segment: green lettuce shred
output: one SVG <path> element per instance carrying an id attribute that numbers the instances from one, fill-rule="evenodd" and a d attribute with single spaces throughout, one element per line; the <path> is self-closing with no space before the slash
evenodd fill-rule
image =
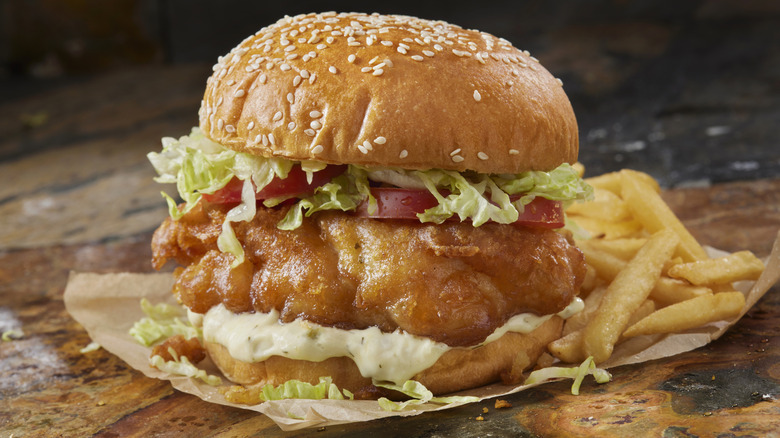
<path id="1" fill-rule="evenodd" d="M 315 190 L 313 194 L 298 201 L 278 224 L 279 229 L 291 230 L 299 227 L 305 217 L 322 210 L 354 210 L 363 200 L 368 200 L 368 211 L 373 214 L 378 206 L 370 191 L 369 180 L 383 182 L 390 178 L 393 185 L 410 188 L 426 188 L 440 203 L 417 216 L 421 222 L 440 223 L 456 215 L 461 221 L 470 219 L 475 227 L 490 221 L 504 224 L 514 222 L 527 204 L 538 196 L 566 203 L 592 198 L 592 188 L 580 178 L 575 169 L 567 163 L 551 171 L 529 171 L 516 174 L 481 174 L 474 172 L 459 172 L 440 169 L 417 170 L 349 165 L 345 173 Z M 260 191 L 275 178 L 285 178 L 295 164 L 300 164 L 310 182 L 314 174 L 326 166 L 324 162 L 310 161 L 298 162 L 276 157 L 263 157 L 232 150 L 210 140 L 196 126 L 190 133 L 177 139 L 168 137 L 162 139 L 163 151 L 149 153 L 148 158 L 158 174 L 154 181 L 162 183 L 176 183 L 179 197 L 185 202 L 181 207 L 171 195 L 163 193 L 172 218 L 177 219 L 191 210 L 201 199 L 203 194 L 212 194 L 223 187 L 235 177 L 244 182 L 240 204 L 229 211 L 218 240 L 219 249 L 234 256 L 233 267 L 243 262 L 244 253 L 232 229 L 232 223 L 250 221 L 254 217 L 256 200 L 252 189 Z M 264 199 L 265 207 L 271 207 L 283 202 L 286 198 Z M 509 196 L 523 194 L 518 200 L 511 201 Z"/>
<path id="2" fill-rule="evenodd" d="M 411 406 L 421 405 L 429 402 L 439 404 L 462 403 L 469 403 L 479 401 L 479 397 L 469 396 L 459 396 L 437 397 L 420 382 L 412 380 L 408 380 L 401 386 L 387 382 L 373 382 L 375 386 L 393 390 L 402 393 L 411 398 L 403 402 L 395 402 L 383 397 L 378 400 L 379 405 L 383 410 L 390 411 L 399 411 Z"/>
<path id="3" fill-rule="evenodd" d="M 24 335 L 24 334 L 21 330 L 15 329 L 10 329 L 12 330 L 7 330 L 2 332 L 2 336 L 1 337 L 2 341 L 7 342 L 14 340 L 21 339 Z"/>
<path id="4" fill-rule="evenodd" d="M 146 298 L 141 298 L 141 308 L 147 316 L 135 322 L 129 333 L 136 341 L 145 346 L 150 346 L 162 339 L 179 334 L 183 335 L 187 339 L 194 337 L 202 338 L 200 329 L 194 327 L 181 319 L 182 311 L 180 307 L 162 303 L 153 306 Z"/>
<path id="5" fill-rule="evenodd" d="M 333 383 L 331 377 L 319 377 L 319 383 L 315 385 L 297 380 L 289 380 L 277 386 L 269 384 L 263 386 L 259 395 L 261 401 L 265 401 L 289 399 L 309 399 L 318 400 L 327 399 L 342 400 L 346 399 L 353 400 L 354 396 L 351 392 L 345 389 L 341 390 Z"/>
<path id="6" fill-rule="evenodd" d="M 586 359 L 582 364 L 576 367 L 549 367 L 540 369 L 532 372 L 523 384 L 528 385 L 555 379 L 566 378 L 574 379 L 571 390 L 572 395 L 578 395 L 581 384 L 584 379 L 587 375 L 592 375 L 597 383 L 601 384 L 611 381 L 611 375 L 608 371 L 596 367 L 592 356 Z"/>
<path id="7" fill-rule="evenodd" d="M 157 355 L 152 356 L 149 361 L 151 365 L 164 372 L 199 379 L 209 385 L 214 386 L 219 386 L 222 382 L 220 377 L 206 373 L 206 371 L 199 368 L 190 362 L 186 356 L 180 356 L 171 348 L 167 349 L 174 359 L 173 361 L 165 361 L 161 356 Z"/>

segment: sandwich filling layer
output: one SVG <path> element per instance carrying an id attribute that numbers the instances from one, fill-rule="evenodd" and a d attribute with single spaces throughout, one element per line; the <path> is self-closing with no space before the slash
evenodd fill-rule
<path id="1" fill-rule="evenodd" d="M 204 340 L 222 345 L 227 348 L 232 357 L 250 363 L 263 361 L 272 356 L 280 356 L 292 359 L 317 362 L 333 357 L 349 357 L 354 361 L 363 377 L 400 384 L 433 365 L 443 354 L 452 348 L 446 344 L 398 330 L 387 333 L 376 327 L 347 330 L 324 326 L 300 319 L 287 323 L 279 322 L 279 312 L 274 310 L 267 313 L 247 313 L 235 314 L 220 303 L 203 315 L 190 313 L 194 324 L 202 323 Z M 552 316 L 523 313 L 513 317 L 487 337 L 482 345 L 497 340 L 507 332 L 526 333 L 533 331 Z M 580 311 L 584 305 L 581 299 L 577 298 L 557 315 L 565 319 Z"/>

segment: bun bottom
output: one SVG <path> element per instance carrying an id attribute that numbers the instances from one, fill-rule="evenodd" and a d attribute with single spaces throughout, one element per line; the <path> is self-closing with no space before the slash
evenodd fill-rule
<path id="1" fill-rule="evenodd" d="M 481 386 L 514 376 L 519 377 L 521 371 L 534 365 L 546 348 L 547 344 L 560 337 L 563 320 L 556 315 L 528 334 L 510 332 L 493 342 L 474 348 L 453 348 L 442 355 L 433 365 L 414 376 L 413 380 L 419 381 L 436 395 L 445 394 Z M 386 391 L 373 385 L 371 379 L 362 376 L 354 362 L 346 357 L 336 357 L 316 362 L 273 356 L 261 362 L 249 363 L 233 358 L 225 347 L 217 343 L 205 342 L 205 347 L 212 360 L 229 380 L 242 385 L 279 385 L 289 380 L 294 379 L 316 384 L 321 376 L 330 376 L 339 389 L 347 389 L 361 399 L 371 399 L 391 395 Z"/>

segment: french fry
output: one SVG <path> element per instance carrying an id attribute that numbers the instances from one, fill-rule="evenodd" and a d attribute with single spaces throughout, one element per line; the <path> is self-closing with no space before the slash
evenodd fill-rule
<path id="1" fill-rule="evenodd" d="M 661 307 L 663 307 L 705 295 L 710 295 L 714 292 L 709 288 L 701 286 L 695 286 L 683 281 L 666 277 L 661 277 L 651 292 L 650 297 Z"/>
<path id="2" fill-rule="evenodd" d="M 642 226 L 637 220 L 630 220 L 618 222 L 612 222 L 601 219 L 583 216 L 572 216 L 568 218 L 579 226 L 597 237 L 602 236 L 607 239 L 614 239 L 633 236 L 642 230 Z"/>
<path id="3" fill-rule="evenodd" d="M 592 291 L 584 300 L 584 307 L 582 311 L 572 316 L 566 320 L 563 330 L 562 335 L 565 336 L 572 332 L 583 329 L 597 309 L 606 289 L 605 287 L 601 287 Z"/>
<path id="4" fill-rule="evenodd" d="M 621 194 L 622 177 L 619 172 L 613 172 L 585 179 L 586 182 L 595 188 L 599 188 L 608 190 L 620 196 Z M 657 181 L 647 174 L 639 172 L 638 173 L 637 177 L 644 181 L 648 185 L 653 188 L 656 193 L 660 193 L 660 187 Z"/>
<path id="5" fill-rule="evenodd" d="M 580 298 L 585 297 L 589 295 L 601 282 L 595 269 L 591 266 L 586 264 L 586 272 L 585 277 L 581 286 L 580 287 Z"/>
<path id="6" fill-rule="evenodd" d="M 548 351 L 554 356 L 563 362 L 574 363 L 580 363 L 586 358 L 582 350 L 583 332 L 584 331 L 580 330 L 571 333 L 548 344 Z"/>
<path id="7" fill-rule="evenodd" d="M 631 215 L 625 203 L 613 192 L 603 189 L 594 189 L 594 200 L 586 202 L 576 203 L 569 206 L 566 211 L 569 214 L 579 215 L 612 222 L 619 222 L 629 220 Z"/>
<path id="8" fill-rule="evenodd" d="M 669 269 L 668 275 L 671 277 L 684 279 L 695 285 L 721 285 L 743 280 L 757 280 L 760 276 L 764 269 L 764 263 L 749 251 L 740 251 L 723 257 L 675 265 Z"/>
<path id="9" fill-rule="evenodd" d="M 585 257 L 586 263 L 594 269 L 599 278 L 603 279 L 605 281 L 610 282 L 615 279 L 615 278 L 625 266 L 627 262 L 613 255 L 603 251 L 595 249 L 589 246 L 579 246 Z"/>
<path id="10" fill-rule="evenodd" d="M 585 172 L 585 168 L 583 164 L 579 162 L 577 162 L 572 165 L 572 167 L 581 179 L 583 177 Z"/>
<path id="11" fill-rule="evenodd" d="M 627 326 L 630 327 L 651 314 L 656 310 L 656 306 L 653 300 L 649 299 L 642 303 L 638 309 L 632 313 L 628 321 Z"/>
<path id="12" fill-rule="evenodd" d="M 687 262 L 699 260 L 706 260 L 708 257 L 705 251 L 680 221 L 651 185 L 646 183 L 646 177 L 642 173 L 625 169 L 619 172 L 622 178 L 621 197 L 626 203 L 634 218 L 646 228 L 651 234 L 667 228 L 674 231 L 680 239 L 680 244 L 678 250 L 679 255 Z"/>
<path id="13" fill-rule="evenodd" d="M 675 304 L 656 311 L 630 327 L 624 332 L 624 336 L 631 337 L 648 334 L 652 334 L 678 332 L 697 327 L 712 322 L 723 320 L 738 316 L 745 304 L 744 295 L 740 292 L 725 292 L 712 295 L 705 295 Z"/>
<path id="14" fill-rule="evenodd" d="M 578 241 L 577 244 L 580 248 L 584 247 L 588 247 L 608 253 L 625 261 L 627 261 L 634 257 L 641 246 L 645 244 L 647 240 L 646 238 L 619 238 L 611 240 L 601 239 L 593 239 Z"/>
<path id="15" fill-rule="evenodd" d="M 646 300 L 658 279 L 665 261 L 671 258 L 681 240 L 673 230 L 664 229 L 654 234 L 631 261 L 618 274 L 607 289 L 598 309 L 583 331 L 582 350 L 586 356 L 593 356 L 595 363 L 601 363 L 609 358 L 631 315 Z"/>

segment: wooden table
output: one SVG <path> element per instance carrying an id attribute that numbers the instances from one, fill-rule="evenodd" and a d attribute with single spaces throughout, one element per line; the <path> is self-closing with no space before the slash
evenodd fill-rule
<path id="1" fill-rule="evenodd" d="M 150 234 L 167 213 L 144 154 L 159 147 L 159 137 L 186 133 L 194 122 L 207 67 L 198 66 L 141 68 L 77 81 L 35 93 L 0 107 L 0 331 L 22 329 L 22 338 L 0 344 L 0 436 L 232 436 L 490 436 L 534 436 L 551 434 L 586 436 L 766 436 L 780 429 L 780 291 L 776 286 L 726 336 L 703 348 L 663 360 L 613 369 L 614 381 L 601 386 L 585 382 L 580 396 L 571 396 L 568 383 L 551 384 L 505 398 L 513 407 L 497 410 L 491 401 L 419 416 L 285 433 L 265 417 L 249 411 L 210 404 L 172 389 L 168 383 L 147 378 L 104 350 L 80 353 L 91 340 L 65 310 L 62 296 L 69 271 L 108 272 L 150 272 Z M 749 249 L 765 257 L 780 226 L 780 177 L 672 190 L 663 195 L 702 243 L 729 251 Z"/>

